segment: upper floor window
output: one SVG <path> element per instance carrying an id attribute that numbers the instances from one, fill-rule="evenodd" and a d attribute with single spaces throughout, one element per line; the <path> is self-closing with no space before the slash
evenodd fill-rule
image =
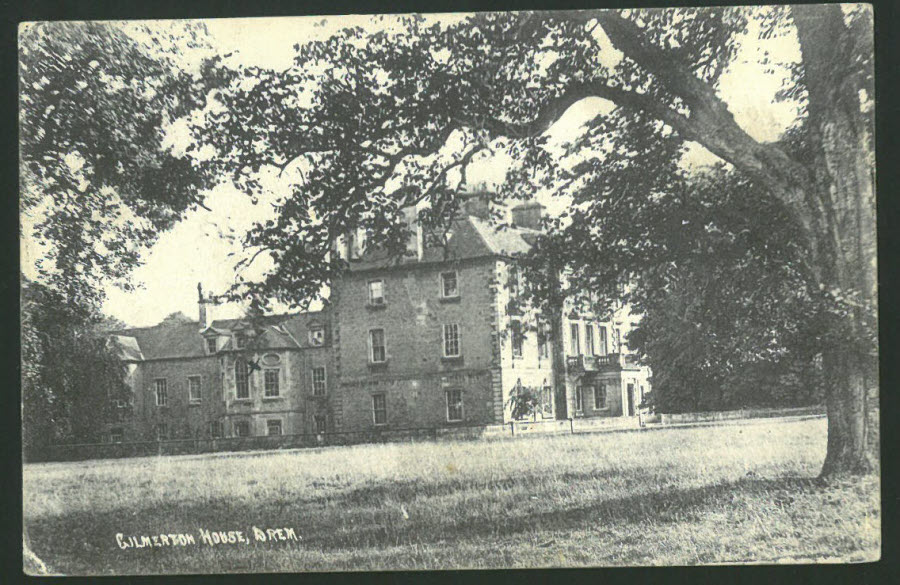
<path id="1" fill-rule="evenodd" d="M 382 363 L 386 361 L 386 355 L 385 334 L 383 329 L 371 329 L 369 332 L 369 347 L 370 363 Z"/>
<path id="2" fill-rule="evenodd" d="M 207 337 L 206 342 L 207 350 L 209 354 L 215 354 L 217 351 L 217 341 L 216 337 Z"/>
<path id="3" fill-rule="evenodd" d="M 512 319 L 510 323 L 512 354 L 514 358 L 520 358 L 523 356 L 524 348 L 524 333 L 522 330 L 522 323 L 517 319 Z"/>
<path id="4" fill-rule="evenodd" d="M 580 334 L 579 327 L 578 323 L 570 323 L 570 355 L 581 355 Z"/>
<path id="5" fill-rule="evenodd" d="M 249 398 L 249 378 L 248 365 L 246 361 L 242 359 L 235 360 L 235 372 L 236 394 L 236 399 L 244 399 Z"/>
<path id="6" fill-rule="evenodd" d="M 279 419 L 271 419 L 267 421 L 267 436 L 278 436 L 282 435 L 282 421 Z"/>
<path id="7" fill-rule="evenodd" d="M 442 272 L 440 276 L 441 280 L 441 296 L 444 298 L 454 298 L 459 296 L 458 281 L 458 273 L 455 271 Z"/>
<path id="8" fill-rule="evenodd" d="M 189 399 L 190 403 L 201 403 L 201 376 L 192 376 L 187 379 L 188 381 Z"/>
<path id="9" fill-rule="evenodd" d="M 446 392 L 447 412 L 447 418 L 448 422 L 463 421 L 463 400 L 462 391 L 459 389 L 451 389 Z"/>
<path id="10" fill-rule="evenodd" d="M 539 358 L 549 358 L 549 342 L 548 344 L 549 332 L 546 326 L 542 326 L 539 331 L 537 340 L 538 344 L 538 352 Z"/>
<path id="11" fill-rule="evenodd" d="M 617 327 L 614 330 L 614 342 L 615 348 L 617 353 L 624 353 L 622 345 L 621 329 Z"/>
<path id="12" fill-rule="evenodd" d="M 264 372 L 264 397 L 278 397 L 280 393 L 279 383 L 280 373 L 279 369 L 266 369 Z"/>
<path id="13" fill-rule="evenodd" d="M 155 388 L 156 406 L 167 406 L 167 380 L 163 378 L 164 379 L 155 379 Z"/>
<path id="14" fill-rule="evenodd" d="M 608 352 L 607 329 L 604 325 L 599 328 L 599 345 L 600 355 L 606 356 Z"/>
<path id="15" fill-rule="evenodd" d="M 443 324 L 443 357 L 456 357 L 460 356 L 460 332 L 458 324 Z"/>
<path id="16" fill-rule="evenodd" d="M 324 343 L 324 327 L 320 326 L 310 326 L 308 334 L 309 344 L 313 346 L 322 346 Z"/>
<path id="17" fill-rule="evenodd" d="M 521 277 L 519 267 L 514 264 L 509 265 L 508 280 L 508 288 L 511 301 L 518 299 L 521 289 Z"/>
<path id="18" fill-rule="evenodd" d="M 235 335 L 234 340 L 235 338 L 235 345 L 236 349 L 242 349 L 246 347 L 247 341 L 247 335 L 239 333 Z"/>
<path id="19" fill-rule="evenodd" d="M 326 369 L 323 365 L 322 367 L 314 367 L 312 370 L 312 381 L 313 395 L 318 396 L 324 396 L 326 392 Z"/>
<path id="20" fill-rule="evenodd" d="M 594 329 L 592 324 L 586 323 L 585 326 L 585 355 L 594 355 Z"/>
<path id="21" fill-rule="evenodd" d="M 384 281 L 380 279 L 376 280 L 372 280 L 368 282 L 368 303 L 371 305 L 381 305 L 385 303 L 384 294 Z"/>
<path id="22" fill-rule="evenodd" d="M 373 402 L 373 420 L 375 425 L 382 425 L 387 423 L 387 418 L 386 395 L 382 393 L 383 394 L 375 394 L 372 396 Z"/>

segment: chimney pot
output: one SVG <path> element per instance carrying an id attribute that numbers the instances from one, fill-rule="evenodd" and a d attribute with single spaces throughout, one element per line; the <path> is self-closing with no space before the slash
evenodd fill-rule
<path id="1" fill-rule="evenodd" d="M 199 318 L 199 322 L 201 329 L 205 329 L 207 325 L 207 308 L 206 306 L 208 301 L 204 297 L 202 288 L 202 284 L 198 282 L 197 288 L 198 290 L 198 300 Z"/>

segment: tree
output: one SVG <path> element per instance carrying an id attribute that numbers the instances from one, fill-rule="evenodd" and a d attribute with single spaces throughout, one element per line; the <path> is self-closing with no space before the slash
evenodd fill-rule
<path id="1" fill-rule="evenodd" d="M 696 174 L 672 177 L 666 190 L 645 202 L 634 212 L 618 213 L 628 206 L 586 208 L 572 220 L 573 225 L 592 225 L 597 234 L 584 261 L 589 267 L 580 278 L 590 287 L 616 281 L 621 271 L 615 263 L 624 258 L 632 278 L 626 300 L 642 316 L 627 343 L 654 372 L 654 407 L 663 412 L 723 410 L 748 406 L 807 405 L 821 400 L 821 378 L 816 360 L 827 315 L 797 265 L 802 263 L 803 249 L 794 240 L 796 228 L 777 200 L 731 171 L 715 168 Z M 571 246 L 563 234 L 558 234 L 556 245 Z"/>
<path id="2" fill-rule="evenodd" d="M 420 16 L 382 18 L 379 30 L 349 29 L 327 40 L 299 45 L 295 68 L 282 72 L 247 69 L 243 81 L 219 93 L 204 123 L 193 127 L 197 144 L 217 151 L 205 167 L 210 174 L 227 173 L 251 195 L 262 188 L 256 174 L 263 168 L 298 169 L 305 177 L 278 205 L 279 216 L 249 232 L 245 242 L 255 255 L 268 254 L 276 267 L 261 281 L 242 287 L 295 304 L 317 295 L 344 268 L 329 252 L 336 237 L 364 230 L 370 243 L 400 254 L 407 235 L 402 208 L 427 201 L 422 221 L 439 224 L 452 214 L 470 162 L 487 152 L 505 151 L 520 162 L 505 185 L 524 194 L 541 187 L 611 205 L 611 192 L 627 193 L 629 175 L 671 176 L 687 142 L 699 144 L 770 194 L 796 225 L 803 250 L 802 273 L 831 316 L 820 346 L 827 381 L 828 447 L 823 474 L 867 472 L 877 467 L 877 385 L 874 187 L 872 173 L 872 16 L 869 7 L 847 10 L 835 5 L 817 6 L 494 14 L 480 14 L 444 26 Z M 785 64 L 792 72 L 785 94 L 799 102 L 799 148 L 756 140 L 739 125 L 717 91 L 717 83 L 753 22 L 763 35 L 798 39 L 800 60 Z M 587 122 L 584 134 L 572 145 L 581 162 L 567 166 L 556 156 L 547 131 L 571 106 L 592 97 L 611 102 L 616 108 Z M 580 233 L 587 247 L 594 241 L 588 226 L 568 231 L 568 238 Z M 670 152 L 661 159 L 645 157 L 647 151 L 665 147 Z M 628 268 L 622 260 L 622 281 L 628 278 Z"/>
<path id="3" fill-rule="evenodd" d="M 215 59 L 206 61 L 196 72 L 185 71 L 174 61 L 175 45 L 168 41 L 178 36 L 182 50 L 202 45 L 202 26 L 171 31 L 143 29 L 144 42 L 112 23 L 38 23 L 23 26 L 19 42 L 20 118 L 20 204 L 23 234 L 23 265 L 35 260 L 34 272 L 23 279 L 22 301 L 23 434 L 26 455 L 35 456 L 50 442 L 65 440 L 99 440 L 99 422 L 109 420 L 111 399 L 126 397 L 121 364 L 106 342 L 106 333 L 120 327 L 98 313 L 107 286 L 114 283 L 130 290 L 130 273 L 140 260 L 140 251 L 191 208 L 202 204 L 203 174 L 195 172 L 193 161 L 165 141 L 171 123 L 205 103 L 205 88 L 216 82 L 220 70 Z"/>
<path id="4" fill-rule="evenodd" d="M 178 31 L 135 26 L 145 40 L 114 23 L 32 23 L 22 28 L 19 45 L 20 145 L 21 208 L 25 241 L 31 243 L 36 260 L 35 278 L 61 292 L 67 302 L 99 307 L 103 288 L 113 283 L 131 289 L 130 272 L 140 262 L 140 251 L 190 209 L 203 204 L 204 174 L 195 172 L 193 160 L 166 139 L 173 122 L 204 105 L 206 89 L 217 83 L 224 71 L 215 59 L 205 60 L 196 72 L 186 71 L 175 59 L 175 46 L 165 36 L 180 37 L 181 52 L 203 48 L 203 26 L 189 25 Z"/>
<path id="5" fill-rule="evenodd" d="M 115 400 L 130 401 L 130 390 L 126 384 L 124 367 L 114 352 L 109 350 L 106 335 L 108 324 L 90 310 L 65 303 L 61 294 L 41 284 L 26 282 L 23 288 L 22 305 L 22 383 L 23 447 L 26 458 L 41 458 L 50 444 L 67 441 L 91 442 L 101 440 L 103 423 L 115 421 L 116 410 L 112 407 Z"/>

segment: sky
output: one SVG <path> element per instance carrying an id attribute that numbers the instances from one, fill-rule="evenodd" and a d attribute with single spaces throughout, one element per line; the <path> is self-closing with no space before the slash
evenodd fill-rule
<path id="1" fill-rule="evenodd" d="M 247 229 L 254 221 L 266 219 L 272 212 L 271 205 L 295 178 L 288 173 L 282 178 L 266 177 L 271 197 L 255 205 L 229 185 L 219 186 L 209 193 L 205 203 L 211 209 L 192 212 L 144 254 L 144 263 L 132 275 L 139 290 L 129 293 L 113 287 L 108 289 L 103 311 L 133 326 L 147 326 L 157 323 L 167 315 L 179 311 L 197 319 L 197 282 L 202 283 L 205 290 L 223 292 L 234 280 L 234 255 L 242 252 L 239 244 L 225 236 Z M 325 37 L 348 25 L 373 26 L 371 18 L 364 16 L 328 17 L 213 19 L 204 21 L 211 35 L 214 48 L 222 54 L 233 53 L 229 58 L 236 64 L 284 69 L 291 65 L 296 43 Z M 775 140 L 794 121 L 795 113 L 790 104 L 773 104 L 773 98 L 781 83 L 779 75 L 765 72 L 759 63 L 761 46 L 756 42 L 756 31 L 750 30 L 733 65 L 722 77 L 719 90 L 739 124 L 753 137 L 763 141 Z M 580 125 L 611 104 L 595 98 L 575 104 L 551 130 L 552 135 L 571 136 Z M 497 183 L 503 176 L 508 161 L 484 159 L 469 169 L 470 180 Z M 210 308 L 212 318 L 238 317 L 244 308 L 235 304 Z M 781 45 L 768 44 L 765 49 L 784 55 L 798 55 L 797 42 L 783 41 Z M 701 165 L 716 158 L 698 147 L 689 154 L 689 164 Z M 27 275 L 28 256 L 24 246 L 23 267 Z M 434 15 L 442 20 L 461 17 L 457 15 Z"/>

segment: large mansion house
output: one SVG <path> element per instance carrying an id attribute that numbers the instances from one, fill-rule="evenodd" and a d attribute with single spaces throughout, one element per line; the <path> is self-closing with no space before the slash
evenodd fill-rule
<path id="1" fill-rule="evenodd" d="M 540 224 L 541 205 L 527 202 L 510 210 L 513 227 L 499 230 L 491 224 L 483 197 L 470 195 L 441 245 L 430 245 L 419 230 L 402 262 L 367 251 L 348 238 L 336 250 L 350 264 L 345 276 L 332 284 L 329 302 L 322 311 L 279 315 L 248 315 L 245 319 L 208 320 L 209 301 L 200 294 L 197 321 L 168 321 L 153 327 L 122 330 L 110 337 L 126 365 L 133 397 L 120 403 L 123 416 L 107 429 L 110 442 L 126 441 L 329 433 L 483 425 L 509 422 L 513 414 L 510 397 L 527 389 L 541 397 L 541 407 L 528 417 L 551 419 L 633 416 L 649 387 L 648 370 L 632 360 L 623 341 L 630 322 L 624 309 L 603 320 L 566 307 L 557 326 L 562 336 L 555 342 L 536 332 L 526 316 L 513 308 L 522 283 L 515 256 L 527 252 Z"/>

